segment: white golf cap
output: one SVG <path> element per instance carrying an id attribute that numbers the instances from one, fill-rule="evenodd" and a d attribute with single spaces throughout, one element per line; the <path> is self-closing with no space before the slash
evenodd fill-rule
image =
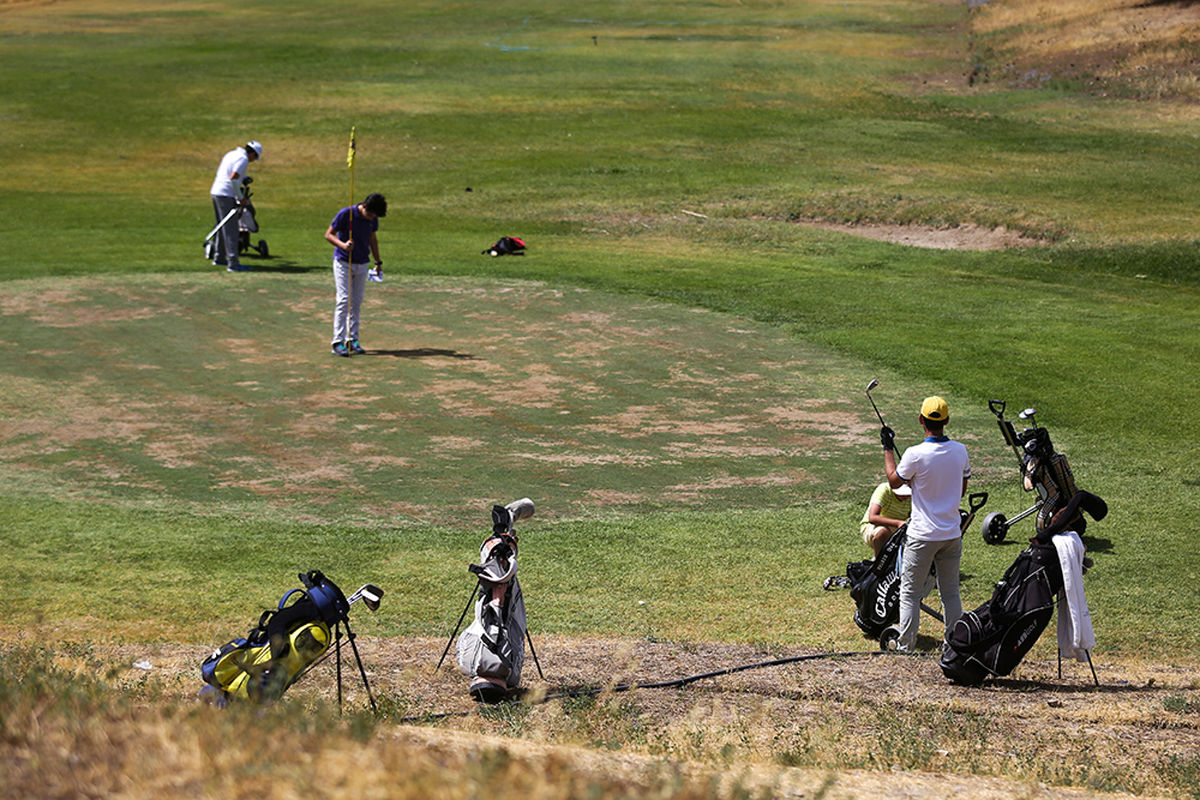
<path id="1" fill-rule="evenodd" d="M 246 145 L 254 151 L 258 159 L 261 160 L 263 153 L 263 147 L 260 142 L 256 140 L 252 140 Z"/>
<path id="2" fill-rule="evenodd" d="M 892 491 L 899 497 L 904 497 L 911 496 L 912 492 L 912 488 L 909 484 L 905 483 Z"/>

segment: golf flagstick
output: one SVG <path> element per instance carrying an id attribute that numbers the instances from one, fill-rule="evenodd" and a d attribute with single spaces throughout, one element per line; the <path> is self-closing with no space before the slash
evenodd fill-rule
<path id="1" fill-rule="evenodd" d="M 347 156 L 347 165 L 350 172 L 350 198 L 348 222 L 347 255 L 347 278 L 348 304 L 346 321 L 347 325 L 344 343 L 348 348 L 352 338 L 350 334 L 350 305 L 353 292 L 352 267 L 353 245 L 353 220 L 355 208 L 354 195 L 354 171 L 356 156 L 356 127 L 352 125 Z"/>

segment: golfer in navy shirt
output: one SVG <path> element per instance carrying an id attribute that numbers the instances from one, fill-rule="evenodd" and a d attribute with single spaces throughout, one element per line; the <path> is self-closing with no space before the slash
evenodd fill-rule
<path id="1" fill-rule="evenodd" d="M 372 257 L 378 275 L 382 272 L 377 238 L 378 218 L 386 216 L 388 203 L 383 195 L 373 192 L 367 196 L 362 203 L 341 209 L 335 216 L 325 234 L 325 239 L 335 247 L 333 265 L 336 293 L 331 351 L 335 355 L 346 357 L 366 352 L 359 342 L 360 310 Z"/>

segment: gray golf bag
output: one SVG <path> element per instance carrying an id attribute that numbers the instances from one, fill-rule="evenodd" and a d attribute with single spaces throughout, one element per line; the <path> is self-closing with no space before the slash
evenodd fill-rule
<path id="1" fill-rule="evenodd" d="M 516 576 L 518 541 L 512 529 L 514 521 L 532 516 L 534 512 L 533 502 L 527 498 L 503 506 L 493 506 L 493 532 L 480 547 L 480 564 L 469 565 L 469 570 L 479 578 L 474 603 L 474 619 L 458 638 L 456 658 L 460 671 L 471 679 L 469 692 L 476 701 L 496 702 L 506 697 L 519 686 L 524 660 L 527 635 L 526 612 L 521 588 Z"/>

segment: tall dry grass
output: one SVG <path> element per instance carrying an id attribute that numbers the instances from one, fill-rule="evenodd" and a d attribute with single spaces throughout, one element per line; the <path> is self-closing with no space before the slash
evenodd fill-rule
<path id="1" fill-rule="evenodd" d="M 969 23 L 991 79 L 1022 85 L 1043 84 L 1053 82 L 1075 83 L 1096 92 L 1146 99 L 1200 99 L 1200 5 L 1186 2 L 1156 2 L 1144 0 L 1061 0 L 1051 3 L 1040 0 L 991 0 L 972 9 Z"/>

